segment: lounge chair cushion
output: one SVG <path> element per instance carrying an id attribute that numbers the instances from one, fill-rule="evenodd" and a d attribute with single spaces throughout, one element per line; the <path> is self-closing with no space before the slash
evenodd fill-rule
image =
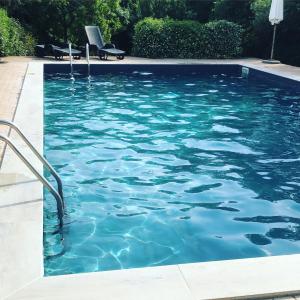
<path id="1" fill-rule="evenodd" d="M 113 55 L 124 55 L 125 53 L 125 51 L 119 49 L 113 48 L 101 48 L 103 49 L 99 49 L 99 50 L 107 53 Z"/>
<path id="2" fill-rule="evenodd" d="M 53 46 L 53 49 L 54 51 L 65 55 L 69 55 L 69 49 L 67 48 L 60 48 L 55 46 L 54 48 Z M 73 56 L 79 56 L 81 55 L 81 51 L 75 49 L 71 49 L 71 52 Z"/>
<path id="3" fill-rule="evenodd" d="M 62 48 L 52 44 L 48 44 L 44 45 L 42 44 L 40 44 L 35 46 L 35 52 L 36 56 L 40 57 L 49 56 L 55 56 L 55 58 L 60 58 L 64 56 L 68 56 L 69 54 L 69 48 Z M 79 59 L 81 57 L 82 51 L 74 49 L 71 49 L 72 56 Z"/>

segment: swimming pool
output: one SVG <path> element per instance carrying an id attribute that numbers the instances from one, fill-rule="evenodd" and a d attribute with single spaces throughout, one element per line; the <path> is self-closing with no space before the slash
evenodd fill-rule
<path id="1" fill-rule="evenodd" d="M 45 274 L 53 275 L 161 265 L 296 253 L 300 252 L 299 202 L 300 178 L 300 123 L 299 90 L 260 78 L 242 79 L 240 67 L 160 66 L 103 67 L 101 72 L 93 75 L 90 84 L 85 76 L 77 75 L 74 83 L 64 74 L 49 72 L 45 78 L 45 155 L 63 178 L 67 215 L 63 242 L 59 234 L 53 234 L 57 221 L 53 200 L 46 194 L 44 220 Z"/>

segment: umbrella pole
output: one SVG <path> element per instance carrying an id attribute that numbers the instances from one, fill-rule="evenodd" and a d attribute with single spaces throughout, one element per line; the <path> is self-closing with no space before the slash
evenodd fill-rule
<path id="1" fill-rule="evenodd" d="M 271 52 L 271 58 L 269 59 L 273 60 L 274 53 L 274 49 L 276 34 L 276 25 L 277 27 L 276 23 L 274 26 L 273 35 L 272 47 Z"/>

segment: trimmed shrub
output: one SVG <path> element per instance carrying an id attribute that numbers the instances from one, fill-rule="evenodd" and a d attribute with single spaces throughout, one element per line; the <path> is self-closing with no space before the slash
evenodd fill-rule
<path id="1" fill-rule="evenodd" d="M 17 20 L 8 17 L 6 11 L 0 8 L 0 56 L 17 55 L 29 55 L 33 54 L 34 50 L 35 41 L 32 35 L 26 31 L 20 24 Z"/>
<path id="2" fill-rule="evenodd" d="M 196 21 L 178 21 L 170 19 L 161 19 L 145 18 L 137 23 L 135 27 L 133 41 L 133 55 L 151 58 L 229 58 L 238 56 L 241 52 L 242 33 L 243 31 L 240 25 L 224 20 L 210 22 L 205 24 L 200 23 Z"/>
<path id="3" fill-rule="evenodd" d="M 210 50 L 209 53 L 205 53 L 207 57 L 216 58 L 229 58 L 239 56 L 242 50 L 241 47 L 243 30 L 241 26 L 235 23 L 223 20 L 216 21 L 210 22 L 205 25 L 207 32 L 207 49 L 209 46 Z"/>

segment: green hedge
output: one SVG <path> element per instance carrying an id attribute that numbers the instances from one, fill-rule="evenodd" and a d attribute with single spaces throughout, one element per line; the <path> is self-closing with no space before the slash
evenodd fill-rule
<path id="1" fill-rule="evenodd" d="M 17 55 L 29 55 L 33 54 L 34 50 L 35 41 L 31 34 L 26 31 L 20 24 L 17 20 L 8 17 L 6 12 L 4 9 L 0 9 L 0 56 Z"/>
<path id="2" fill-rule="evenodd" d="M 196 21 L 177 21 L 169 19 L 161 19 L 145 18 L 137 23 L 135 26 L 133 41 L 133 55 L 152 58 L 229 58 L 238 56 L 241 52 L 242 33 L 243 31 L 240 25 L 224 20 L 210 22 L 205 24 L 200 23 Z"/>

